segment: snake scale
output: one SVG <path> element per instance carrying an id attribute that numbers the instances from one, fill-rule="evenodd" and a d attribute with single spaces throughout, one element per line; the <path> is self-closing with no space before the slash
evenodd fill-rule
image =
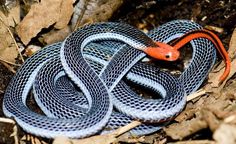
<path id="1" fill-rule="evenodd" d="M 152 122 L 160 122 L 165 121 L 175 116 L 184 108 L 186 101 L 186 96 L 198 89 L 209 72 L 215 61 L 216 53 L 214 46 L 209 40 L 203 38 L 195 39 L 190 42 L 193 50 L 192 58 L 187 67 L 179 77 L 175 77 L 141 61 L 146 55 L 141 49 L 146 47 L 155 46 L 154 40 L 167 43 L 175 39 L 192 30 L 201 29 L 201 26 L 193 22 L 185 20 L 176 20 L 167 23 L 159 27 L 152 30 L 146 34 L 126 24 L 109 22 L 86 25 L 70 35 L 63 42 L 47 46 L 28 59 L 17 72 L 9 84 L 4 95 L 3 108 L 4 114 L 9 117 L 13 117 L 20 126 L 26 131 L 33 134 L 44 137 L 51 138 L 61 135 L 76 138 L 82 138 L 97 133 L 104 133 L 104 128 L 112 130 L 116 128 L 130 123 L 133 119 L 137 119 L 145 123 L 133 129 L 131 133 L 139 135 L 151 133 L 160 129 L 162 124 L 152 124 Z M 126 79 L 140 85 L 161 95 L 162 99 L 145 99 L 131 89 L 126 83 Z M 27 97 L 33 86 L 35 101 L 46 115 L 43 115 L 33 112 L 26 104 Z"/>

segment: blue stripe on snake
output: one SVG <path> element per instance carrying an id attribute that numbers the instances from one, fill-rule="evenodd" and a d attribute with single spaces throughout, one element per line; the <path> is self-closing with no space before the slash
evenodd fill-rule
<path id="1" fill-rule="evenodd" d="M 24 130 L 30 133 L 43 137 L 52 138 L 60 135 L 77 138 L 85 137 L 100 132 L 105 132 L 127 124 L 135 118 L 144 122 L 153 122 L 164 121 L 174 117 L 183 109 L 186 102 L 186 96 L 198 89 L 209 72 L 215 61 L 216 53 L 213 44 L 208 40 L 201 38 L 191 41 L 193 52 L 192 58 L 188 66 L 181 75 L 177 78 L 154 67 L 140 61 L 146 56 L 140 49 L 147 46 L 154 46 L 154 41 L 168 42 L 180 36 L 189 31 L 202 28 L 198 24 L 185 20 L 177 20 L 165 24 L 149 32 L 147 35 L 136 29 L 126 24 L 118 23 L 100 23 L 88 25 L 81 28 L 67 37 L 63 43 L 57 43 L 44 48 L 27 60 L 17 72 L 6 89 L 3 104 L 3 110 L 5 115 L 9 117 L 13 117 Z M 160 94 L 164 98 L 154 100 L 146 99 L 140 96 L 131 89 L 123 80 L 124 77 L 131 81 L 150 89 Z M 40 115 L 30 110 L 26 104 L 26 98 L 33 85 L 35 100 L 46 115 Z M 162 124 L 158 125 L 149 123 L 134 128 L 131 133 L 139 135 L 151 133 L 160 129 Z M 120 112 L 113 112 L 113 105 Z"/>

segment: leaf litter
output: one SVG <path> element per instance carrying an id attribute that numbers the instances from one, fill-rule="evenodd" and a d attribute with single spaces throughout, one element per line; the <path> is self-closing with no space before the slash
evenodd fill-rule
<path id="1" fill-rule="evenodd" d="M 34 38 L 43 28 L 47 28 L 50 26 L 54 24 L 55 29 L 61 29 L 66 27 L 69 22 L 71 16 L 73 12 L 73 4 L 72 0 L 65 0 L 67 1 L 59 0 L 42 0 L 38 3 L 36 3 L 32 5 L 30 10 L 28 13 L 16 28 L 17 33 L 23 43 L 23 44 L 27 45 L 33 37 Z"/>

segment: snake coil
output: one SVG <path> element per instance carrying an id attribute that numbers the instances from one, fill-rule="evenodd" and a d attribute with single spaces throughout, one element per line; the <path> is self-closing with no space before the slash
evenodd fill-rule
<path id="1" fill-rule="evenodd" d="M 102 131 L 104 127 L 114 129 L 129 123 L 134 119 L 138 119 L 145 122 L 153 122 L 164 121 L 177 115 L 183 108 L 186 102 L 186 96 L 196 90 L 204 80 L 215 61 L 216 53 L 213 44 L 206 39 L 201 38 L 191 41 L 193 52 L 191 61 L 180 77 L 176 78 L 167 73 L 161 71 L 157 68 L 140 62 L 146 55 L 136 48 L 151 46 L 155 45 L 153 41 L 168 42 L 192 30 L 201 29 L 198 24 L 184 20 L 177 20 L 165 24 L 149 32 L 147 35 L 136 29 L 128 25 L 120 23 L 102 23 L 87 25 L 67 37 L 64 42 L 51 45 L 46 47 L 28 59 L 13 78 L 8 86 L 4 96 L 3 105 L 4 114 L 9 117 L 13 117 L 24 130 L 30 133 L 44 137 L 52 138 L 60 135 L 79 138 L 88 136 Z M 164 98 L 155 100 L 145 99 L 134 92 L 126 83 L 123 79 L 125 77 L 129 80 L 159 93 Z M 37 103 L 46 115 L 41 115 L 34 112 L 27 107 L 26 103 L 27 95 L 33 86 L 34 96 Z M 161 128 L 161 125 L 147 124 L 143 124 L 130 131 L 134 134 L 138 135 L 151 133 Z M 120 112 L 112 112 L 113 105 Z"/>

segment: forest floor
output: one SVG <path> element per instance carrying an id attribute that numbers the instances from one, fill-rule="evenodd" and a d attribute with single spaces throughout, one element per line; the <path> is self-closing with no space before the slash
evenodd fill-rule
<path id="1" fill-rule="evenodd" d="M 211 81 L 206 80 L 201 89 L 203 92 L 201 96 L 189 101 L 184 111 L 169 125 L 163 129 L 151 135 L 140 137 L 131 138 L 123 137 L 118 139 L 116 143 L 153 143 L 157 144 L 170 143 L 176 143 L 180 144 L 184 143 L 191 144 L 196 144 L 225 143 L 230 144 L 236 142 L 236 109 L 235 104 L 236 96 L 235 92 L 236 84 L 236 78 L 232 70 L 231 76 L 223 86 L 215 88 L 209 85 Z M 233 44 L 233 39 L 232 35 L 236 25 L 236 1 L 232 0 L 198 0 L 194 1 L 184 0 L 175 0 L 158 2 L 153 0 L 145 0 L 137 1 L 127 0 L 113 15 L 108 21 L 118 21 L 128 23 L 146 32 L 154 28 L 172 20 L 183 19 L 191 20 L 202 25 L 204 27 L 212 30 L 222 41 L 227 50 L 230 48 L 230 39 Z M 0 65 L 0 103 L 2 104 L 5 90 L 9 82 L 14 75 L 13 71 L 9 70 L 9 66 L 6 66 L 3 61 Z M 10 137 L 12 133 L 14 125 L 10 122 L 0 122 L 0 143 L 14 143 L 16 139 L 14 136 Z M 17 137 L 21 143 L 52 143 L 52 140 L 37 138 L 26 133 L 18 126 Z M 4 116 L 1 105 L 0 110 L 0 118 Z M 232 59 L 235 58 L 235 47 L 233 51 Z M 214 74 L 208 78 L 214 81 Z M 34 45 L 38 45 L 39 42 L 33 43 Z M 221 60 L 220 56 L 219 58 L 218 65 Z M 19 42 L 19 37 L 15 39 Z M 231 68 L 235 70 L 235 65 Z M 18 69 L 15 65 L 14 70 Z"/>

